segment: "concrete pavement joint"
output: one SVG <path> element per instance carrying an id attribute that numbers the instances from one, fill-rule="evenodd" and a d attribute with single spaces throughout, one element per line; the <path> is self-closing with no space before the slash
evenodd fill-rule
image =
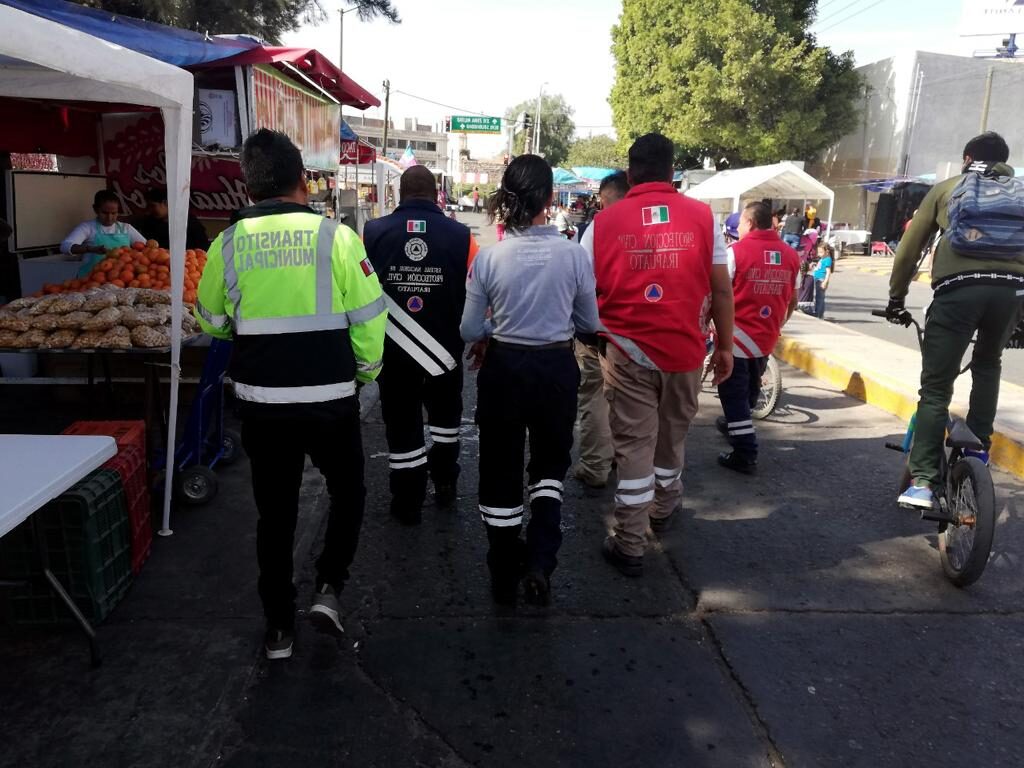
<path id="1" fill-rule="evenodd" d="M 769 765 L 773 768 L 785 768 L 785 761 L 765 721 L 759 713 L 753 694 L 742 681 L 738 673 L 731 664 L 725 654 L 723 645 L 710 623 L 699 612 L 700 600 L 699 592 L 691 586 L 685 574 L 674 558 L 668 557 L 669 564 L 679 583 L 693 612 L 692 616 L 697 619 L 702 635 L 707 641 L 722 675 L 732 686 L 741 706 L 747 715 L 755 734 L 763 743 Z"/>
<path id="2" fill-rule="evenodd" d="M 355 656 L 356 660 L 355 669 L 360 676 L 382 694 L 395 711 L 403 713 L 409 724 L 422 734 L 428 734 L 436 739 L 447 748 L 455 762 L 446 762 L 445 768 L 471 768 L 475 764 L 459 752 L 455 745 L 451 743 L 441 731 L 430 723 L 415 707 L 403 701 L 398 697 L 363 667 L 358 652 Z M 369 637 L 364 642 L 370 642 Z"/>
<path id="3" fill-rule="evenodd" d="M 223 748 L 226 738 L 228 729 L 220 726 L 231 723 L 231 713 L 237 709 L 233 706 L 225 711 L 224 703 L 229 697 L 229 685 L 225 685 L 216 703 L 211 709 L 211 717 L 206 718 L 207 728 L 207 733 L 199 746 L 200 754 L 210 754 L 211 749 L 213 754 L 205 762 L 206 768 L 212 768 L 223 762 Z M 238 701 L 244 701 L 244 693 L 251 688 L 263 655 L 263 650 L 261 646 L 240 685 L 232 698 Z M 213 726 L 214 718 L 218 713 L 227 714 L 218 720 L 217 727 Z"/>

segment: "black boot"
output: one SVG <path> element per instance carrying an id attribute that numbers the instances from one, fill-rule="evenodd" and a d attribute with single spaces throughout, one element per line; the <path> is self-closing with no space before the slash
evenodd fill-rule
<path id="1" fill-rule="evenodd" d="M 718 460 L 719 465 L 744 474 L 751 475 L 756 474 L 757 464 L 757 457 L 743 454 L 735 450 L 728 452 L 724 452 L 719 455 Z"/>

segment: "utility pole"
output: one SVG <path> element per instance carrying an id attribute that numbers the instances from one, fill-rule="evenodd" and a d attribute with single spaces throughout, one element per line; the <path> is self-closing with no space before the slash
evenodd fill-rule
<path id="1" fill-rule="evenodd" d="M 389 126 L 389 110 L 390 88 L 390 80 L 384 80 L 382 85 L 385 91 L 384 125 L 383 129 L 382 150 L 384 157 L 387 158 L 387 146 Z"/>
<path id="2" fill-rule="evenodd" d="M 534 127 L 533 134 L 533 154 L 539 154 L 541 147 L 540 135 L 541 127 L 541 116 L 543 89 L 547 83 L 542 84 L 538 95 L 536 112 L 533 123 Z"/>
<path id="3" fill-rule="evenodd" d="M 989 115 L 994 75 L 994 67 L 990 66 L 987 73 L 983 103 L 980 124 L 980 133 L 984 133 L 987 129 L 987 124 Z"/>

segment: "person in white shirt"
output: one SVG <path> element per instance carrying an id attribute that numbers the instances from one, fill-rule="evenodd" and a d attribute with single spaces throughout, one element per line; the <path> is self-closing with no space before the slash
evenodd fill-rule
<path id="1" fill-rule="evenodd" d="M 568 234 L 572 228 L 569 221 L 567 209 L 563 204 L 559 203 L 556 208 L 553 223 L 559 232 L 564 236 Z"/>
<path id="2" fill-rule="evenodd" d="M 97 263 L 103 259 L 107 252 L 116 248 L 130 246 L 137 242 L 145 243 L 146 239 L 131 225 L 118 221 L 120 208 L 117 196 L 109 190 L 100 190 L 94 197 L 93 209 L 96 215 L 95 219 L 84 222 L 75 227 L 61 244 L 61 252 L 70 255 L 83 255 L 83 263 L 77 276 L 83 277 L 89 274 Z"/>

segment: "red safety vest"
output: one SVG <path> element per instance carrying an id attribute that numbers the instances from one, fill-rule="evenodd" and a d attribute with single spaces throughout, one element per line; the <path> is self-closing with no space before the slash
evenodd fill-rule
<path id="1" fill-rule="evenodd" d="M 794 292 L 800 265 L 800 258 L 796 251 L 784 243 L 773 230 L 753 230 L 732 246 L 736 267 L 733 285 L 735 308 L 734 343 L 734 355 L 739 358 L 759 358 L 771 354 L 777 342 Z"/>
<path id="2" fill-rule="evenodd" d="M 701 368 L 706 353 L 705 343 L 711 295 L 710 281 L 714 243 L 714 218 L 708 205 L 681 194 L 669 183 L 647 183 L 634 186 L 622 201 L 597 215 L 593 223 L 595 267 L 600 319 L 607 333 L 602 334 L 635 362 L 646 367 L 667 372 L 686 372 Z"/>

